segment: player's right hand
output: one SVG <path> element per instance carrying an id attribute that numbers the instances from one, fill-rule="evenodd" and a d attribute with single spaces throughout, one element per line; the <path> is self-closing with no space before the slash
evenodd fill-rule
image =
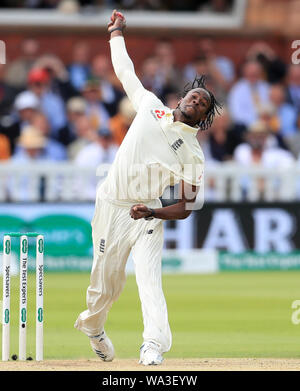
<path id="1" fill-rule="evenodd" d="M 110 32 L 110 30 L 117 27 L 122 29 L 123 30 L 126 26 L 126 21 L 124 15 L 116 10 L 113 10 L 112 14 L 110 19 L 111 19 L 109 23 L 108 24 L 108 32 Z"/>

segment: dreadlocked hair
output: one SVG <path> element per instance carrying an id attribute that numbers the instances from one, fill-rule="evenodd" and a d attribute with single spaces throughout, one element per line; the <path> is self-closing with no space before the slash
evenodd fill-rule
<path id="1" fill-rule="evenodd" d="M 202 74 L 199 78 L 196 76 L 193 82 L 190 82 L 185 85 L 184 88 L 182 97 L 185 97 L 187 93 L 193 89 L 197 88 L 201 88 L 203 89 L 209 94 L 210 98 L 210 107 L 208 108 L 207 115 L 205 120 L 201 120 L 198 124 L 195 124 L 200 128 L 199 129 L 203 131 L 206 130 L 212 125 L 215 115 L 218 114 L 220 115 L 219 109 L 221 109 L 222 105 L 217 101 L 212 93 L 208 90 L 207 89 L 205 85 L 206 76 Z"/>

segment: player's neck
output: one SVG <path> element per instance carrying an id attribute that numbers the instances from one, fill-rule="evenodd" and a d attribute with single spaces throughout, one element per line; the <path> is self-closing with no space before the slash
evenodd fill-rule
<path id="1" fill-rule="evenodd" d="M 191 122 L 188 118 L 186 118 L 178 106 L 173 112 L 174 122 L 178 121 L 190 126 L 193 127 L 195 126 L 195 124 Z"/>

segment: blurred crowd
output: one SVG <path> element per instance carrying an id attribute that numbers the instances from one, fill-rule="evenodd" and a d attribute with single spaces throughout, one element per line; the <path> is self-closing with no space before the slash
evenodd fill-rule
<path id="1" fill-rule="evenodd" d="M 86 42 L 77 42 L 73 48 L 73 61 L 66 65 L 54 54 L 40 55 L 39 43 L 33 39 L 25 39 L 18 59 L 0 67 L 0 159 L 4 161 L 27 162 L 49 161 L 73 161 L 76 165 L 97 167 L 100 163 L 111 163 L 135 115 L 134 111 L 113 71 L 110 58 L 102 54 L 91 53 Z M 300 159 L 300 65 L 286 64 L 266 42 L 256 42 L 245 55 L 243 64 L 237 69 L 231 59 L 216 52 L 213 39 L 203 38 L 198 43 L 193 60 L 180 69 L 176 62 L 174 49 L 171 42 L 164 40 L 158 42 L 151 56 L 145 59 L 141 67 L 137 72 L 144 86 L 155 93 L 169 107 L 176 108 L 183 86 L 197 75 L 205 74 L 207 78 L 207 87 L 213 91 L 216 97 L 223 105 L 221 115 L 217 115 L 210 131 L 198 131 L 198 139 L 204 151 L 206 163 L 214 165 L 226 161 L 234 161 L 243 166 L 255 164 L 270 168 L 285 167 Z"/>
<path id="2" fill-rule="evenodd" d="M 233 4 L 233 0 L 2 0 L 0 4 L 0 8 L 18 8 L 41 9 L 55 9 L 60 10 L 63 12 L 78 12 L 86 10 L 91 10 L 99 8 L 104 9 L 109 9 L 118 8 L 124 10 L 140 10 L 163 11 L 197 11 L 220 12 L 230 12 Z"/>

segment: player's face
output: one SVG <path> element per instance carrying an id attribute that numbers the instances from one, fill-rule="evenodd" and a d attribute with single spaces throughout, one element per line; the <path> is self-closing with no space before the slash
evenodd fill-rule
<path id="1" fill-rule="evenodd" d="M 185 122 L 193 126 L 197 124 L 200 120 L 204 120 L 211 103 L 211 100 L 208 92 L 201 88 L 197 88 L 188 92 L 186 96 L 180 100 L 179 105 L 180 110 L 186 120 Z"/>

